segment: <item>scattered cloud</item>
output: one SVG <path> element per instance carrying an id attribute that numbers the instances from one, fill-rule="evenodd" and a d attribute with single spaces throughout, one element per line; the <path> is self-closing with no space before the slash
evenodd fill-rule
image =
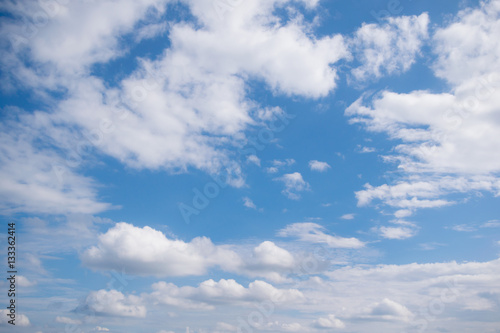
<path id="1" fill-rule="evenodd" d="M 355 32 L 354 36 L 350 42 L 354 50 L 354 56 L 360 61 L 362 65 L 352 70 L 352 76 L 357 81 L 364 81 L 372 79 L 377 79 L 385 75 L 398 74 L 407 71 L 414 64 L 416 56 L 419 54 L 424 41 L 428 38 L 428 31 L 429 18 L 426 12 L 418 16 L 412 16 L 390 17 L 382 24 L 364 24 Z"/>
<path id="2" fill-rule="evenodd" d="M 244 197 L 243 200 L 243 205 L 248 208 L 255 209 L 257 209 L 257 207 L 252 200 L 248 197 Z"/>
<path id="3" fill-rule="evenodd" d="M 415 228 L 405 227 L 392 227 L 383 226 L 373 229 L 378 232 L 383 238 L 390 239 L 396 239 L 400 240 L 410 238 L 416 235 L 417 232 Z"/>
<path id="4" fill-rule="evenodd" d="M 290 199 L 295 200 L 299 200 L 301 197 L 299 193 L 301 192 L 310 190 L 310 185 L 304 180 L 299 172 L 293 172 L 295 173 L 286 174 L 278 178 L 275 178 L 275 180 L 280 181 L 284 183 L 285 189 L 281 192 Z"/>
<path id="5" fill-rule="evenodd" d="M 133 295 L 128 295 L 126 296 L 120 292 L 115 290 L 100 290 L 91 292 L 86 298 L 83 306 L 81 306 L 76 310 L 83 312 L 90 311 L 98 314 L 111 316 L 144 318 L 146 315 L 146 307 L 143 305 L 140 297 Z"/>
<path id="6" fill-rule="evenodd" d="M 353 220 L 355 218 L 355 214 L 353 213 L 348 213 L 350 214 L 345 214 L 340 217 L 341 219 L 348 220 Z"/>
<path id="7" fill-rule="evenodd" d="M 291 224 L 282 229 L 278 232 L 278 236 L 283 237 L 293 237 L 297 238 L 301 241 L 313 243 L 325 244 L 330 247 L 337 248 L 359 248 L 364 247 L 364 243 L 356 238 L 347 238 L 329 235 L 324 233 L 325 228 L 315 223 L 305 222 L 307 223 L 297 223 Z"/>
<path id="8" fill-rule="evenodd" d="M 309 166 L 312 171 L 324 172 L 328 170 L 328 169 L 332 167 L 327 163 L 325 162 L 321 162 L 316 160 L 312 160 L 309 162 Z"/>
<path id="9" fill-rule="evenodd" d="M 452 230 L 462 232 L 472 232 L 477 230 L 474 226 L 470 226 L 466 224 L 462 224 L 458 225 L 455 225 L 451 227 Z"/>

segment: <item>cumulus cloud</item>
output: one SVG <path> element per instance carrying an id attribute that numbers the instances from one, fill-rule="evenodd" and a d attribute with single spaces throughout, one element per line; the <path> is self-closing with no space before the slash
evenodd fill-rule
<path id="1" fill-rule="evenodd" d="M 364 191 L 357 192 L 358 204 L 363 205 L 378 197 L 386 204 L 407 211 L 422 208 L 441 207 L 454 203 L 444 197 L 449 194 L 476 191 L 490 192 L 496 196 L 500 193 L 500 181 L 496 175 L 500 170 L 500 161 L 496 152 L 500 150 L 499 141 L 495 139 L 500 129 L 499 116 L 500 94 L 495 94 L 500 84 L 500 56 L 497 36 L 500 30 L 500 8 L 497 0 L 482 2 L 478 8 L 469 8 L 462 11 L 448 24 L 436 30 L 430 41 L 437 58 L 432 67 L 436 76 L 449 82 L 450 90 L 440 93 L 422 90 L 403 93 L 384 91 L 369 98 L 364 96 L 347 108 L 346 113 L 352 123 L 362 124 L 369 131 L 386 133 L 390 138 L 399 142 L 394 148 L 394 153 L 384 157 L 387 162 L 397 162 L 404 175 L 397 183 L 375 187 L 368 185 Z"/>
<path id="2" fill-rule="evenodd" d="M 302 175 L 298 172 L 293 172 L 295 173 L 286 174 L 278 178 L 275 178 L 275 180 L 283 182 L 285 187 L 282 193 L 290 199 L 295 200 L 299 200 L 301 197 L 299 193 L 305 191 L 310 190 L 310 185 L 303 179 Z"/>
<path id="3" fill-rule="evenodd" d="M 140 296 L 131 295 L 127 295 L 115 290 L 100 290 L 91 292 L 86 298 L 83 306 L 80 306 L 77 310 L 84 312 L 88 311 L 102 315 L 122 317 L 129 317 L 144 318 L 146 315 L 146 308 L 142 303 Z"/>
<path id="4" fill-rule="evenodd" d="M 429 22 L 428 14 L 424 13 L 419 16 L 413 16 L 391 17 L 383 24 L 364 24 L 355 33 L 351 41 L 354 52 L 354 56 L 359 59 L 362 65 L 352 70 L 352 74 L 355 80 L 359 81 L 363 81 L 374 78 L 379 78 L 384 75 L 401 73 L 408 70 L 415 61 L 416 56 L 419 54 L 424 41 L 429 36 L 427 31 Z"/>
<path id="5" fill-rule="evenodd" d="M 378 302 L 372 305 L 366 310 L 367 314 L 361 317 L 368 318 L 378 320 L 399 321 L 403 321 L 407 322 L 414 316 L 405 306 L 386 298 L 385 298 L 380 302 Z"/>
<path id="6" fill-rule="evenodd" d="M 335 248 L 359 248 L 364 247 L 364 243 L 356 238 L 347 238 L 329 235 L 324 232 L 325 228 L 322 226 L 315 223 L 306 222 L 308 223 L 296 223 L 288 225 L 279 231 L 278 235 L 282 237 L 294 237 L 305 242 L 325 244 L 330 247 Z"/>
<path id="7" fill-rule="evenodd" d="M 212 310 L 218 304 L 239 304 L 268 301 L 269 302 L 287 304 L 302 301 L 304 297 L 302 293 L 295 289 L 279 289 L 266 282 L 257 280 L 249 284 L 247 288 L 231 279 L 228 280 L 222 279 L 217 282 L 211 279 L 201 283 L 196 287 L 185 286 L 183 287 L 178 287 L 172 283 L 162 282 L 155 283 L 152 287 L 154 291 L 146 297 L 153 299 L 161 304 L 174 306 L 184 308 L 207 310 Z"/>
<path id="8" fill-rule="evenodd" d="M 348 220 L 353 220 L 355 216 L 355 214 L 351 213 L 347 214 L 345 214 L 340 217 L 341 219 Z"/>
<path id="9" fill-rule="evenodd" d="M 309 166 L 312 171 L 326 172 L 330 167 L 331 168 L 329 164 L 328 163 L 315 160 L 311 160 L 309 163 Z"/>
<path id="10" fill-rule="evenodd" d="M 98 245 L 87 249 L 82 255 L 82 261 L 86 266 L 97 269 L 123 271 L 128 274 L 140 275 L 171 276 L 204 275 L 210 267 L 217 266 L 230 271 L 241 264 L 241 259 L 235 252 L 223 246 L 216 246 L 208 238 L 202 237 L 195 238 L 189 243 L 179 240 L 173 240 L 168 238 L 161 232 L 148 227 L 141 228 L 125 223 L 118 223 L 105 233 L 100 235 Z"/>
<path id="11" fill-rule="evenodd" d="M 314 322 L 314 326 L 320 329 L 340 329 L 345 328 L 345 323 L 343 322 L 334 315 L 332 314 L 331 314 L 327 316 L 329 317 L 324 318 L 320 318 Z"/>
<path id="12" fill-rule="evenodd" d="M 29 326 L 31 325 L 29 320 L 27 316 L 23 314 L 16 313 L 15 324 L 16 326 L 25 327 Z M 3 309 L 1 310 L 0 311 L 0 325 L 12 325 L 8 323 L 8 321 L 12 319 L 8 316 L 10 313 L 8 309 Z"/>

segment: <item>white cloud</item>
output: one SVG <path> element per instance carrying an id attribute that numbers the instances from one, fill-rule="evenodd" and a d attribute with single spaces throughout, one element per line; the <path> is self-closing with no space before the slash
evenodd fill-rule
<path id="1" fill-rule="evenodd" d="M 320 329 L 340 329 L 345 328 L 345 323 L 343 322 L 334 315 L 330 314 L 327 318 L 320 318 L 314 322 L 314 326 Z"/>
<path id="2" fill-rule="evenodd" d="M 15 326 L 26 327 L 31 325 L 29 320 L 27 316 L 23 314 L 16 313 L 15 316 Z M 4 309 L 0 310 L 0 325 L 12 325 L 7 322 L 13 319 L 9 317 L 10 313 L 8 309 Z"/>
<path id="3" fill-rule="evenodd" d="M 316 160 L 312 160 L 309 162 L 309 166 L 312 171 L 326 172 L 330 167 L 331 168 L 329 164 L 325 162 L 321 162 Z"/>
<path id="4" fill-rule="evenodd" d="M 76 150 L 84 150 L 89 156 L 77 156 L 92 165 L 93 153 L 103 153 L 132 168 L 162 169 L 177 172 L 193 167 L 212 173 L 235 171 L 233 185 L 244 185 L 240 169 L 231 164 L 227 145 L 239 146 L 246 141 L 244 130 L 266 118 L 259 109 L 277 109 L 259 105 L 248 98 L 245 83 L 249 77 L 263 80 L 275 93 L 315 98 L 328 95 L 336 86 L 337 74 L 333 64 L 349 55 L 341 35 L 314 38 L 309 34 L 311 23 L 290 11 L 291 20 L 283 22 L 275 14 L 275 9 L 294 4 L 289 1 L 263 1 L 242 3 L 223 20 L 218 17 L 212 2 L 186 1 L 193 18 L 204 24 L 196 25 L 185 21 L 168 24 L 170 45 L 168 50 L 154 60 L 138 59 L 138 65 L 131 74 L 111 87 L 90 70 L 94 64 L 104 64 L 125 55 L 128 50 L 121 42 L 126 35 L 138 42 L 144 38 L 152 38 L 165 30 L 165 22 L 158 22 L 166 8 L 167 0 L 123 1 L 103 1 L 91 6 L 84 0 L 61 4 L 55 3 L 46 23 L 36 28 L 34 34 L 2 52 L 2 68 L 8 69 L 2 80 L 9 89 L 32 89 L 33 95 L 41 95 L 51 107 L 26 117 L 21 121 L 36 123 L 36 129 L 44 135 L 39 138 L 45 146 L 52 146 L 68 156 Z M 64 182 L 65 192 L 53 188 L 57 182 L 48 183 L 50 163 L 37 149 L 25 156 L 21 154 L 7 156 L 13 167 L 26 165 L 24 175 L 40 175 L 45 182 L 41 188 L 38 180 L 28 179 L 26 184 L 13 180 L 2 200 L 11 211 L 39 212 L 42 208 L 51 213 L 63 210 L 96 213 L 112 207 L 98 202 L 91 180 L 77 175 L 68 168 Z M 9 44 L 9 38 L 26 32 L 22 18 L 34 19 L 44 10 L 28 1 L 21 1 L 14 5 L 6 2 L 3 9 L 19 20 L 3 20 L 2 25 L 2 43 Z M 317 6 L 317 1 L 305 1 L 309 9 Z M 59 101 L 50 97 L 53 91 L 63 96 Z M 51 161 L 66 167 L 66 159 Z M 39 157 L 30 164 L 30 157 Z"/>
<path id="5" fill-rule="evenodd" d="M 24 276 L 18 275 L 17 277 L 16 275 L 16 280 L 17 284 L 21 287 L 30 287 L 36 285 L 36 282 L 30 280 Z"/>
<path id="6" fill-rule="evenodd" d="M 248 208 L 255 209 L 257 209 L 257 207 L 251 199 L 247 197 L 244 197 L 243 200 L 243 205 Z"/>
<path id="7" fill-rule="evenodd" d="M 250 163 L 252 163 L 258 166 L 262 165 L 261 164 L 261 162 L 260 158 L 255 155 L 251 155 L 247 157 L 247 161 Z"/>
<path id="8" fill-rule="evenodd" d="M 81 320 L 69 318 L 70 317 L 58 316 L 55 319 L 56 322 L 65 324 L 76 325 L 80 325 L 82 324 Z"/>
<path id="9" fill-rule="evenodd" d="M 99 202 L 96 191 L 96 185 L 92 179 L 77 174 L 68 167 L 68 160 L 51 150 L 36 148 L 35 142 L 46 136 L 35 126 L 33 117 L 22 113 L 21 118 L 28 120 L 22 124 L 9 121 L 3 122 L 0 126 L 0 176 L 3 180 L 3 184 L 0 188 L 0 209 L 5 213 L 17 213 L 15 212 L 60 214 L 71 213 L 97 213 L 112 207 L 110 204 Z"/>
<path id="10" fill-rule="evenodd" d="M 479 176 L 470 178 L 446 176 L 431 178 L 428 176 L 415 175 L 411 181 L 401 181 L 393 185 L 386 184 L 376 187 L 369 184 L 365 184 L 365 189 L 355 193 L 359 206 L 364 206 L 370 204 L 373 200 L 378 199 L 387 205 L 398 208 L 395 214 L 399 217 L 409 216 L 413 210 L 421 208 L 429 208 L 440 207 L 454 204 L 454 202 L 438 198 L 451 193 L 465 193 L 471 191 L 489 191 L 496 192 L 500 191 L 500 181 L 493 177 L 487 177 Z"/>
<path id="11" fill-rule="evenodd" d="M 275 178 L 275 180 L 280 181 L 284 183 L 285 189 L 281 192 L 290 199 L 295 200 L 300 199 L 300 192 L 311 190 L 309 184 L 304 180 L 299 172 L 293 172 L 295 173 L 285 174 L 279 178 Z"/>
<path id="12" fill-rule="evenodd" d="M 131 317 L 144 318 L 146 315 L 146 307 L 143 305 L 140 297 L 133 295 L 128 295 L 126 296 L 120 292 L 115 290 L 100 290 L 89 293 L 85 300 L 85 307 L 80 308 L 83 311 L 90 311 L 98 314 L 105 315 L 123 317 Z"/>
<path id="13" fill-rule="evenodd" d="M 403 227 L 389 227 L 384 226 L 374 229 L 379 232 L 382 237 L 389 239 L 398 239 L 400 240 L 410 238 L 416 235 L 416 231 L 415 228 Z"/>
<path id="14" fill-rule="evenodd" d="M 285 237 L 297 237 L 301 241 L 313 243 L 322 243 L 326 244 L 330 247 L 337 248 L 359 248 L 364 247 L 364 243 L 356 238 L 347 238 L 329 235 L 324 233 L 325 228 L 315 223 L 295 223 L 286 226 L 286 227 L 278 232 L 278 236 Z"/>
<path id="15" fill-rule="evenodd" d="M 491 220 L 481 225 L 481 228 L 493 228 L 500 227 L 500 220 Z"/>
<path id="16" fill-rule="evenodd" d="M 237 304 L 244 305 L 245 303 L 264 302 L 264 301 L 283 304 L 292 303 L 302 301 L 304 297 L 302 293 L 295 289 L 279 289 L 263 281 L 257 280 L 249 284 L 247 288 L 231 279 L 228 280 L 222 279 L 217 282 L 211 279 L 201 283 L 196 287 L 185 286 L 180 288 L 171 283 L 163 282 L 154 283 L 152 287 L 155 290 L 150 294 L 144 297 L 151 298 L 161 304 L 185 308 L 208 310 L 213 310 L 217 304 Z"/>
<path id="17" fill-rule="evenodd" d="M 178 240 L 170 240 L 161 232 L 148 227 L 141 228 L 125 223 L 117 223 L 114 227 L 99 236 L 99 245 L 87 249 L 82 256 L 82 261 L 86 266 L 97 269 L 123 271 L 128 274 L 140 275 L 169 276 L 203 275 L 209 268 L 217 266 L 227 270 L 233 270 L 241 264 L 241 259 L 235 252 L 223 246 L 216 246 L 208 238 L 202 237 L 196 238 L 188 243 Z"/>
<path id="18" fill-rule="evenodd" d="M 500 85 L 500 43 L 496 37 L 500 32 L 500 9 L 498 0 L 483 1 L 478 8 L 469 8 L 462 11 L 448 25 L 437 29 L 431 40 L 432 47 L 438 58 L 433 65 L 435 75 L 449 82 L 449 90 L 441 93 L 419 90 L 406 93 L 382 92 L 371 97 L 371 102 L 365 104 L 366 95 L 345 110 L 352 123 L 363 124 L 370 131 L 386 133 L 390 138 L 399 141 L 392 153 L 384 158 L 389 162 L 396 162 L 404 173 L 402 178 L 395 184 L 370 187 L 357 193 L 358 203 L 362 205 L 377 197 L 388 205 L 407 210 L 430 207 L 440 207 L 454 203 L 444 198 L 447 194 L 486 191 L 498 196 L 500 192 L 500 179 L 496 176 L 500 169 L 500 159 L 497 153 L 500 149 L 500 143 L 496 138 L 500 130 L 499 114 L 500 94 L 496 93 Z"/>
<path id="19" fill-rule="evenodd" d="M 362 153 L 369 153 L 376 152 L 376 149 L 372 147 L 365 147 L 367 146 L 362 147 L 358 145 L 359 152 Z"/>
<path id="20" fill-rule="evenodd" d="M 408 322 L 414 316 L 405 306 L 386 298 L 385 298 L 380 302 L 378 302 L 372 305 L 366 310 L 367 314 L 361 317 L 368 318 L 378 320 L 399 321 L 403 321 Z"/>
<path id="21" fill-rule="evenodd" d="M 106 331 L 106 332 L 110 331 L 109 329 L 104 327 L 98 326 L 97 326 L 92 330 L 97 331 Z"/>
<path id="22" fill-rule="evenodd" d="M 426 12 L 418 16 L 410 16 L 394 17 L 388 18 L 387 22 L 383 24 L 364 24 L 356 32 L 351 42 L 354 49 L 354 54 L 362 64 L 361 66 L 352 70 L 353 77 L 358 81 L 363 81 L 380 77 L 387 74 L 395 74 L 407 71 L 415 61 L 416 56 L 419 54 L 424 41 L 428 36 L 427 30 L 429 22 L 429 18 Z"/>
<path id="23" fill-rule="evenodd" d="M 351 213 L 347 214 L 345 214 L 340 217 L 341 219 L 348 220 L 353 220 L 355 216 L 355 214 Z"/>
<path id="24" fill-rule="evenodd" d="M 291 253 L 284 249 L 279 247 L 275 243 L 266 240 L 253 249 L 253 257 L 255 260 L 255 265 L 260 266 L 281 268 L 282 269 L 292 269 L 295 264 L 295 260 Z"/>
<path id="25" fill-rule="evenodd" d="M 461 224 L 459 225 L 455 225 L 451 227 L 452 230 L 462 232 L 472 232 L 478 230 L 473 226 L 472 226 L 465 224 Z"/>

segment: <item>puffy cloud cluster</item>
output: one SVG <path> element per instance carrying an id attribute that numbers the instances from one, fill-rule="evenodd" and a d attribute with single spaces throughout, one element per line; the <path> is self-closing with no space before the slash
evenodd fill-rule
<path id="1" fill-rule="evenodd" d="M 123 271 L 128 274 L 139 275 L 171 276 L 202 275 L 206 273 L 209 268 L 216 266 L 226 270 L 233 270 L 242 265 L 241 258 L 233 251 L 223 246 L 216 246 L 207 238 L 203 237 L 195 238 L 189 243 L 179 240 L 168 239 L 163 233 L 149 227 L 139 228 L 126 223 L 118 223 L 104 234 L 100 235 L 98 245 L 87 249 L 82 256 L 82 260 L 85 265 L 97 269 Z"/>
<path id="2" fill-rule="evenodd" d="M 453 203 L 442 197 L 450 193 L 465 193 L 471 191 L 487 191 L 499 196 L 499 180 L 496 176 L 500 170 L 500 160 L 497 153 L 500 148 L 497 138 L 500 129 L 499 114 L 500 96 L 497 92 L 500 86 L 500 45 L 496 37 L 500 30 L 500 13 L 499 0 L 482 2 L 479 8 L 462 10 L 450 25 L 437 29 L 431 39 L 432 48 L 438 57 L 433 66 L 435 75 L 448 81 L 450 85 L 450 91 L 439 93 L 419 90 L 406 93 L 384 91 L 369 98 L 365 95 L 346 109 L 351 122 L 363 124 L 369 131 L 382 132 L 398 142 L 394 149 L 395 153 L 385 157 L 387 161 L 399 163 L 399 168 L 408 174 L 407 179 L 401 179 L 398 183 L 374 187 L 368 184 L 365 190 L 357 192 L 358 203 L 363 206 L 376 198 L 391 206 L 410 212 L 415 209 L 448 205 Z"/>
<path id="3" fill-rule="evenodd" d="M 355 33 L 351 41 L 353 45 L 354 52 L 362 65 L 352 70 L 352 74 L 355 80 L 360 81 L 379 78 L 385 75 L 400 73 L 406 71 L 414 64 L 416 56 L 420 53 L 424 40 L 428 38 L 428 32 L 429 18 L 427 12 L 417 16 L 412 16 L 390 17 L 384 24 L 364 24 Z"/>

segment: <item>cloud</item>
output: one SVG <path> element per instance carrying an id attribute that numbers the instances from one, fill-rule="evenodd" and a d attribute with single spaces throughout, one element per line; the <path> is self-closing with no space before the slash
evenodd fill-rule
<path id="1" fill-rule="evenodd" d="M 407 210 L 445 206 L 454 203 L 444 197 L 450 194 L 477 191 L 491 192 L 496 197 L 500 192 L 500 181 L 497 175 L 500 170 L 500 159 L 496 153 L 500 148 L 496 135 L 500 130 L 499 115 L 500 94 L 495 93 L 500 85 L 500 43 L 496 37 L 500 30 L 500 8 L 497 0 L 482 2 L 478 8 L 465 9 L 446 25 L 437 29 L 429 41 L 437 58 L 432 66 L 436 77 L 446 80 L 450 88 L 446 91 L 437 93 L 426 90 L 417 90 L 406 93 L 384 91 L 369 97 L 365 95 L 345 110 L 351 122 L 363 125 L 368 131 L 386 133 L 390 139 L 397 140 L 392 153 L 384 157 L 387 162 L 395 162 L 403 173 L 400 179 L 393 184 L 376 187 L 367 186 L 366 190 L 357 192 L 358 202 L 361 206 L 377 197 L 383 200 L 384 204 Z"/>
<path id="2" fill-rule="evenodd" d="M 36 96 L 41 96 L 49 107 L 19 119 L 19 123 L 33 123 L 36 131 L 44 134 L 36 137 L 40 144 L 35 147 L 22 147 L 6 155 L 4 171 L 20 167 L 24 175 L 34 175 L 23 181 L 15 178 L 3 189 L 4 209 L 13 212 L 59 213 L 74 212 L 98 213 L 111 208 L 109 204 L 99 202 L 91 179 L 78 175 L 82 166 L 88 167 L 97 162 L 91 158 L 98 154 L 109 156 L 132 168 L 186 172 L 191 166 L 213 174 L 239 169 L 233 165 L 228 146 L 240 146 L 246 142 L 245 130 L 265 120 L 260 109 L 270 109 L 249 98 L 246 83 L 249 78 L 261 80 L 276 94 L 314 98 L 325 96 L 336 88 L 337 74 L 334 64 L 349 55 L 342 35 L 314 37 L 309 34 L 312 23 L 297 13 L 289 12 L 291 20 L 281 21 L 275 10 L 284 6 L 298 6 L 294 1 L 271 1 L 240 4 L 242 10 L 230 11 L 224 21 L 220 19 L 211 2 L 189 1 L 184 2 L 193 20 L 165 23 L 162 16 L 169 5 L 167 0 L 124 1 L 119 4 L 113 1 L 102 1 L 92 7 L 82 0 L 42 8 L 27 1 L 5 4 L 4 11 L 9 13 L 8 19 L 2 21 L 2 49 L 3 87 L 11 91 L 26 90 Z M 137 65 L 111 84 L 96 71 L 92 71 L 93 66 L 107 65 L 112 60 L 120 59 L 146 38 L 154 38 L 168 28 L 169 49 L 153 59 L 137 58 Z M 40 13 L 48 14 L 47 22 L 36 28 L 32 35 L 26 36 L 26 23 L 35 20 Z M 52 164 L 64 167 L 64 184 L 50 180 Z M 242 186 L 244 182 L 240 171 L 232 185 Z M 76 151 L 77 165 L 68 167 L 68 159 L 74 157 Z M 308 8 L 314 8 L 318 2 L 305 0 Z M 2 141 L 1 146 L 7 149 L 12 144 Z M 58 153 L 63 157 L 52 158 Z"/>
<path id="3" fill-rule="evenodd" d="M 100 290 L 98 291 L 92 291 L 86 298 L 83 306 L 81 306 L 76 310 L 84 312 L 90 311 L 100 315 L 123 317 L 127 317 L 144 318 L 146 315 L 146 307 L 143 305 L 140 297 L 133 295 L 128 295 L 126 296 L 120 292 L 115 290 Z"/>
<path id="4" fill-rule="evenodd" d="M 341 219 L 348 220 L 353 220 L 355 216 L 355 214 L 351 213 L 347 214 L 345 214 L 340 217 Z"/>
<path id="5" fill-rule="evenodd" d="M 371 79 L 376 79 L 388 74 L 397 74 L 407 71 L 415 61 L 416 56 L 419 54 L 424 40 L 428 38 L 428 30 L 429 18 L 426 12 L 418 16 L 389 17 L 384 24 L 368 24 L 364 23 L 355 33 L 351 41 L 354 55 L 362 64 L 362 65 L 352 70 L 352 74 L 355 80 L 360 81 L 365 81 Z"/>
<path id="6" fill-rule="evenodd" d="M 462 225 L 455 225 L 451 227 L 452 230 L 460 232 L 472 232 L 477 230 L 474 226 L 470 226 L 465 224 L 460 224 Z"/>
<path id="7" fill-rule="evenodd" d="M 146 226 L 141 228 L 123 222 L 117 224 L 105 233 L 100 235 L 98 245 L 87 249 L 82 255 L 82 260 L 85 265 L 94 269 L 123 271 L 128 274 L 147 276 L 151 275 L 158 276 L 176 276 L 199 275 L 205 274 L 209 268 L 217 266 L 227 270 L 233 270 L 241 264 L 241 259 L 235 252 L 223 246 L 216 246 L 207 237 L 198 237 L 187 243 L 183 241 L 169 239 L 161 232 Z"/>
<path id="8" fill-rule="evenodd" d="M 500 220 L 491 220 L 481 225 L 481 228 L 493 228 L 500 227 Z"/>
<path id="9" fill-rule="evenodd" d="M 334 315 L 330 314 L 327 318 L 319 318 L 318 320 L 314 321 L 314 325 L 316 328 L 323 329 L 340 329 L 345 328 L 345 323 L 343 322 Z"/>
<path id="10" fill-rule="evenodd" d="M 82 324 L 81 320 L 69 318 L 70 317 L 58 316 L 55 319 L 56 322 L 65 324 L 76 325 L 80 325 Z"/>
<path id="11" fill-rule="evenodd" d="M 400 321 L 408 322 L 414 315 L 405 306 L 386 298 L 379 302 L 372 305 L 367 309 L 367 313 L 366 317 L 377 320 Z"/>
<path id="12" fill-rule="evenodd" d="M 24 276 L 18 275 L 17 277 L 16 275 L 16 280 L 17 284 L 21 287 L 30 287 L 36 285 L 36 282 L 31 281 L 27 278 Z"/>
<path id="13" fill-rule="evenodd" d="M 244 197 L 243 200 L 243 205 L 248 208 L 255 209 L 257 209 L 257 207 L 251 199 L 247 197 Z"/>
<path id="14" fill-rule="evenodd" d="M 478 176 L 470 178 L 460 177 L 444 176 L 438 179 L 429 178 L 429 176 L 415 175 L 411 181 L 400 181 L 393 185 L 386 184 L 376 187 L 369 184 L 365 184 L 365 189 L 355 193 L 358 201 L 358 206 L 366 206 L 376 199 L 381 200 L 385 204 L 399 209 L 394 213 L 399 217 L 411 215 L 412 211 L 422 208 L 433 208 L 447 206 L 456 203 L 438 197 L 453 193 L 466 193 L 470 191 L 491 191 L 496 192 L 500 190 L 500 181 L 493 177 Z"/>
<path id="15" fill-rule="evenodd" d="M 316 160 L 312 160 L 309 162 L 309 166 L 312 171 L 326 172 L 330 167 L 331 168 L 329 164 L 325 162 L 321 162 Z"/>
<path id="16" fill-rule="evenodd" d="M 152 287 L 154 291 L 150 294 L 144 297 L 150 298 L 161 304 L 184 308 L 206 310 L 213 310 L 216 305 L 227 304 L 238 304 L 243 305 L 246 303 L 265 302 L 264 301 L 284 304 L 302 301 L 304 297 L 302 293 L 295 289 L 279 289 L 263 281 L 257 280 L 249 284 L 247 288 L 231 279 L 222 279 L 217 282 L 211 279 L 201 283 L 196 287 L 185 286 L 180 288 L 171 283 L 163 282 L 154 283 Z"/>
<path id="17" fill-rule="evenodd" d="M 260 167 L 261 163 L 261 162 L 260 158 L 255 155 L 251 155 L 247 157 L 247 161 L 250 163 L 252 163 Z"/>
<path id="18" fill-rule="evenodd" d="M 355 238 L 347 238 L 336 236 L 332 236 L 324 233 L 325 228 L 315 223 L 296 223 L 288 225 L 277 233 L 279 237 L 296 237 L 301 241 L 313 243 L 325 244 L 330 247 L 335 248 L 359 248 L 364 247 L 364 243 Z"/>
<path id="19" fill-rule="evenodd" d="M 31 325 L 29 320 L 27 316 L 23 314 L 16 313 L 15 321 L 15 325 L 18 326 L 22 327 L 26 327 Z M 8 316 L 10 313 L 8 309 L 3 309 L 1 310 L 0 311 L 0 325 L 4 326 L 5 325 L 12 325 L 7 322 L 12 319 Z"/>
<path id="20" fill-rule="evenodd" d="M 376 148 L 370 147 L 365 147 L 367 146 L 362 147 L 358 145 L 359 152 L 362 153 L 369 153 L 376 152 Z"/>
<path id="21" fill-rule="evenodd" d="M 31 116 L 22 113 L 18 116 L 27 121 L 22 124 L 7 120 L 0 125 L 0 176 L 4 179 L 3 184 L 0 188 L 0 209 L 4 214 L 21 212 L 28 213 L 45 213 L 56 214 L 79 213 L 97 213 L 112 208 L 111 204 L 100 202 L 97 196 L 95 182 L 90 178 L 79 175 L 67 167 L 68 160 L 53 150 L 37 148 L 35 142 L 46 136 L 32 123 Z"/>
<path id="22" fill-rule="evenodd" d="M 104 327 L 98 326 L 97 326 L 92 330 L 97 331 L 110 331 L 109 329 Z"/>
<path id="23" fill-rule="evenodd" d="M 285 189 L 281 192 L 290 199 L 295 200 L 299 200 L 301 196 L 300 196 L 299 192 L 307 191 L 310 190 L 310 185 L 304 180 L 299 172 L 293 172 L 295 173 L 285 174 L 279 178 L 275 178 L 275 180 L 280 181 L 284 183 Z"/>
<path id="24" fill-rule="evenodd" d="M 416 235 L 416 231 L 417 232 L 415 228 L 403 227 L 389 227 L 384 226 L 374 229 L 379 232 L 379 233 L 383 238 L 390 239 L 398 239 L 400 240 L 410 238 Z"/>

